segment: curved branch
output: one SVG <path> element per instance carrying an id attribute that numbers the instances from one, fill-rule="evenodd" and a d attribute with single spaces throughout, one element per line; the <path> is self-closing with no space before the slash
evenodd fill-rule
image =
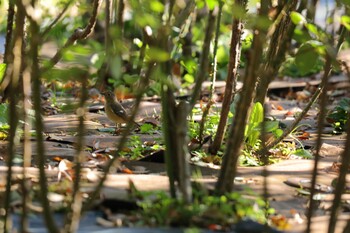
<path id="1" fill-rule="evenodd" d="M 66 12 L 71 4 L 72 2 L 73 1 L 69 1 L 65 6 L 63 9 L 51 23 L 42 33 L 42 37 L 46 35 L 61 18 Z"/>
<path id="2" fill-rule="evenodd" d="M 78 40 L 82 40 L 88 38 L 86 37 L 90 36 L 96 23 L 98 10 L 101 4 L 102 0 L 94 0 L 93 5 L 93 11 L 88 24 L 84 29 L 79 29 L 81 28 L 76 29 L 66 42 L 64 46 L 56 52 L 56 54 L 52 57 L 48 66 L 44 68 L 44 71 L 53 67 L 62 57 L 63 50 L 72 45 Z"/>

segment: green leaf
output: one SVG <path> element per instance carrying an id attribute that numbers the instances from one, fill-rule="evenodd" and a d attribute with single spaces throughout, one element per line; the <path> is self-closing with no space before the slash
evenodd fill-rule
<path id="1" fill-rule="evenodd" d="M 196 3 L 197 8 L 200 9 L 204 8 L 206 5 L 204 0 L 197 0 Z"/>
<path id="2" fill-rule="evenodd" d="M 278 138 L 282 136 L 283 134 L 283 130 L 282 129 L 278 129 L 272 132 L 275 137 Z"/>
<path id="3" fill-rule="evenodd" d="M 136 14 L 134 20 L 135 18 L 136 23 L 142 28 L 146 26 L 150 26 L 153 29 L 157 29 L 160 24 L 160 23 L 156 17 L 155 17 L 151 14 L 143 13 L 145 14 Z"/>
<path id="4" fill-rule="evenodd" d="M 192 59 L 189 59 L 185 61 L 180 61 L 180 63 L 185 69 L 189 74 L 194 74 L 194 71 L 195 73 L 197 67 L 197 63 Z"/>
<path id="5" fill-rule="evenodd" d="M 260 124 L 263 120 L 264 116 L 264 112 L 262 104 L 260 102 L 256 102 L 253 106 L 253 108 L 249 118 L 248 124 L 246 128 L 246 136 L 248 141 L 247 141 L 250 146 L 254 146 L 258 139 L 259 139 L 261 132 L 262 131 L 256 129 L 260 126 Z"/>
<path id="6" fill-rule="evenodd" d="M 304 75 L 312 70 L 315 66 L 317 62 L 317 59 L 319 55 L 316 50 L 315 47 L 308 43 L 304 43 L 299 49 L 296 55 L 295 59 L 295 63 L 301 74 Z"/>
<path id="7" fill-rule="evenodd" d="M 227 64 L 229 60 L 229 54 L 228 49 L 224 46 L 219 46 L 217 52 L 217 61 L 218 63 Z"/>
<path id="8" fill-rule="evenodd" d="M 341 23 L 346 29 L 350 31 L 350 18 L 349 16 L 345 16 L 345 15 L 341 17 Z"/>
<path id="9" fill-rule="evenodd" d="M 306 22 L 306 20 L 303 15 L 302 15 L 299 13 L 295 11 L 292 11 L 290 14 L 291 19 L 294 24 L 299 25 L 297 24 L 302 24 Z"/>
<path id="10" fill-rule="evenodd" d="M 309 23 L 308 22 L 305 26 L 308 30 L 308 31 L 317 36 L 320 36 L 320 33 L 316 25 Z"/>
<path id="11" fill-rule="evenodd" d="M 293 39 L 297 41 L 299 43 L 303 43 L 307 42 L 307 41 L 312 39 L 312 38 L 308 32 L 304 30 L 299 28 L 295 28 L 293 36 Z"/>
<path id="12" fill-rule="evenodd" d="M 153 125 L 147 123 L 142 125 L 141 125 L 140 129 L 140 133 L 143 134 L 152 133 L 153 129 Z"/>
<path id="13" fill-rule="evenodd" d="M 341 99 L 339 103 L 339 107 L 345 111 L 349 112 L 350 110 L 350 98 L 345 98 Z"/>
<path id="14" fill-rule="evenodd" d="M 303 158 L 310 159 L 314 158 L 313 157 L 313 156 L 308 150 L 302 149 L 298 149 L 292 154 L 299 156 Z"/>
<path id="15" fill-rule="evenodd" d="M 189 74 L 185 74 L 184 77 L 184 79 L 186 82 L 191 84 L 194 83 L 194 79 L 195 80 L 193 76 L 194 75 Z"/>
<path id="16" fill-rule="evenodd" d="M 216 6 L 218 5 L 218 1 L 216 0 L 206 0 L 207 5 L 210 10 L 213 10 L 215 7 Z"/>
<path id="17" fill-rule="evenodd" d="M 121 77 L 122 71 L 122 62 L 120 57 L 119 56 L 115 56 L 111 58 L 110 59 L 110 67 L 112 75 L 114 79 L 119 79 Z"/>
<path id="18" fill-rule="evenodd" d="M 265 132 L 272 132 L 278 129 L 279 127 L 279 122 L 277 121 L 269 121 L 265 122 Z"/>
<path id="19" fill-rule="evenodd" d="M 6 67 L 6 64 L 5 63 L 1 63 L 3 64 L 0 64 L 0 83 L 3 79 L 5 74 Z"/>
<path id="20" fill-rule="evenodd" d="M 126 84 L 131 85 L 138 81 L 139 80 L 139 76 L 134 74 L 135 75 L 125 74 L 123 76 L 123 80 L 124 80 Z"/>
<path id="21" fill-rule="evenodd" d="M 156 12 L 160 13 L 164 11 L 164 5 L 160 2 L 156 0 L 154 0 L 150 2 L 150 6 L 151 10 L 152 10 Z"/>
<path id="22" fill-rule="evenodd" d="M 268 30 L 268 29 L 272 23 L 272 22 L 268 17 L 264 16 L 261 16 L 253 18 L 252 22 L 253 24 L 253 26 L 257 27 L 259 29 L 264 30 Z"/>
<path id="23" fill-rule="evenodd" d="M 146 58 L 149 60 L 161 62 L 167 61 L 171 58 L 170 57 L 169 53 L 159 48 L 153 47 L 151 47 L 146 50 Z"/>

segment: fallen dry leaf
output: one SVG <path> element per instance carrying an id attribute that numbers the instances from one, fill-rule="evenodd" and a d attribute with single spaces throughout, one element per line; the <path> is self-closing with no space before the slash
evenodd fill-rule
<path id="1" fill-rule="evenodd" d="M 122 168 L 121 171 L 122 173 L 129 174 L 133 174 L 133 173 L 130 169 L 126 168 Z"/>
<path id="2" fill-rule="evenodd" d="M 280 110 L 278 111 L 284 110 L 283 106 L 279 105 L 275 108 L 278 110 Z"/>
<path id="3" fill-rule="evenodd" d="M 293 116 L 295 114 L 291 111 L 287 111 L 289 112 L 285 113 L 285 116 Z"/>
<path id="4" fill-rule="evenodd" d="M 306 140 L 310 138 L 310 133 L 306 132 L 301 133 L 303 134 L 297 136 L 298 139 L 302 140 Z"/>

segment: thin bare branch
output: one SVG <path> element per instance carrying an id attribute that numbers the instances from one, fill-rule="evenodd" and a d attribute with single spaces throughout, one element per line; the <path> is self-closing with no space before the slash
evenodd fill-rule
<path id="1" fill-rule="evenodd" d="M 225 92 L 220 115 L 220 119 L 214 139 L 212 144 L 209 149 L 210 154 L 217 154 L 218 151 L 222 143 L 226 129 L 228 116 L 230 109 L 231 102 L 235 94 L 238 72 L 239 65 L 241 52 L 241 34 L 242 36 L 244 26 L 243 21 L 243 17 L 239 18 L 234 17 L 233 19 L 231 36 L 230 51 L 229 61 L 228 68 L 228 73 L 226 79 Z M 244 9 L 246 8 L 247 1 L 243 0 L 235 2 L 236 6 Z"/>
<path id="2" fill-rule="evenodd" d="M 205 36 L 203 44 L 203 48 L 202 53 L 200 58 L 200 62 L 196 79 L 195 88 L 194 86 L 193 91 L 190 102 L 190 109 L 192 109 L 196 103 L 199 97 L 203 81 L 207 78 L 207 73 L 209 62 L 209 58 L 210 45 L 215 27 L 215 23 L 217 15 L 219 11 L 218 7 L 215 7 L 214 10 L 210 11 L 207 23 L 206 31 L 205 32 Z"/>
<path id="3" fill-rule="evenodd" d="M 5 44 L 4 63 L 6 64 L 12 60 L 10 57 L 11 55 L 11 48 L 12 40 L 14 15 L 15 15 L 14 5 L 13 1 L 9 1 L 9 4 L 7 17 L 7 22 L 6 35 Z"/>
<path id="4" fill-rule="evenodd" d="M 329 77 L 332 70 L 332 59 L 337 59 L 328 55 L 326 57 L 326 62 L 324 68 L 324 72 L 321 84 L 321 91 L 322 89 L 320 104 L 320 110 L 318 115 L 317 132 L 317 137 L 316 142 L 314 164 L 311 182 L 311 187 L 309 202 L 309 206 L 307 212 L 307 224 L 306 233 L 312 232 L 311 231 L 312 218 L 315 204 L 314 196 L 316 192 L 315 188 L 316 184 L 318 165 L 320 157 L 319 153 L 321 148 L 322 142 L 322 135 L 324 128 L 324 121 L 327 111 L 326 107 L 328 98 L 326 89 Z M 336 47 L 335 56 L 339 51 L 340 47 L 339 45 L 343 43 L 344 37 L 342 34 L 345 34 L 345 28 L 343 28 L 340 38 Z M 329 231 L 333 227 L 330 225 L 328 229 Z M 331 225 L 331 221 L 330 219 L 330 223 Z"/>
<path id="5" fill-rule="evenodd" d="M 43 127 L 42 114 L 40 90 L 41 85 L 39 63 L 38 54 L 40 39 L 39 27 L 35 17 L 33 15 L 34 10 L 31 4 L 27 3 L 29 5 L 24 5 L 23 1 L 16 1 L 16 5 L 18 9 L 22 14 L 27 16 L 30 22 L 30 30 L 31 36 L 29 53 L 30 57 L 27 62 L 31 67 L 31 76 L 33 83 L 33 102 L 35 113 L 35 121 L 37 148 L 37 156 L 36 161 L 39 168 L 39 175 L 40 197 L 43 208 L 43 215 L 45 222 L 47 228 L 50 233 L 60 233 L 57 227 L 51 211 L 50 204 L 47 198 L 48 189 L 46 181 L 47 181 L 45 171 L 45 161 L 46 163 L 45 154 L 42 131 L 43 133 Z"/>
<path id="6" fill-rule="evenodd" d="M 64 50 L 75 43 L 77 41 L 86 39 L 93 31 L 97 18 L 97 14 L 102 1 L 103 0 L 94 0 L 92 8 L 93 9 L 92 14 L 87 25 L 84 29 L 76 29 L 73 34 L 69 37 L 64 46 L 57 51 L 55 55 L 51 59 L 49 64 L 48 67 L 44 67 L 44 71 L 49 69 L 59 62 L 61 60 L 62 56 Z"/>
<path id="7" fill-rule="evenodd" d="M 62 10 L 51 23 L 45 30 L 41 33 L 42 37 L 46 36 L 57 23 L 67 11 L 68 10 L 70 6 L 73 1 L 68 1 Z"/>
<path id="8" fill-rule="evenodd" d="M 79 225 L 81 214 L 83 198 L 82 197 L 83 194 L 80 190 L 81 174 L 82 164 L 85 159 L 83 151 L 85 143 L 84 139 L 85 129 L 84 119 L 85 117 L 85 107 L 86 101 L 88 97 L 87 90 L 86 85 L 87 87 L 87 78 L 88 74 L 83 71 L 80 75 L 80 79 L 82 84 L 81 91 L 81 97 L 79 102 L 79 106 L 76 112 L 79 118 L 79 123 L 77 131 L 78 133 L 77 137 L 76 150 L 76 154 L 74 163 L 75 170 L 74 168 L 75 176 L 73 187 L 72 200 L 70 206 L 71 208 L 66 218 L 67 222 L 65 226 L 67 233 L 72 233 L 77 232 Z"/>
<path id="9" fill-rule="evenodd" d="M 225 153 L 223 157 L 222 166 L 219 174 L 219 178 L 216 184 L 216 192 L 219 194 L 232 191 L 234 185 L 233 181 L 237 171 L 237 163 L 244 137 L 244 131 L 250 107 L 253 100 L 256 85 L 258 77 L 258 69 L 260 65 L 262 57 L 264 41 L 266 40 L 266 33 L 264 30 L 255 28 L 253 39 L 252 46 L 249 52 L 249 58 L 242 89 L 240 98 L 237 104 L 236 111 L 240 113 L 234 115 L 234 124 L 231 125 L 227 141 Z M 268 0 L 261 0 L 261 7 L 260 16 L 267 16 L 267 10 Z"/>
<path id="10" fill-rule="evenodd" d="M 31 120 L 30 113 L 32 109 L 31 104 L 31 80 L 30 67 L 26 67 L 23 73 L 23 94 L 24 94 L 23 98 L 24 120 L 25 123 L 24 126 L 23 161 L 22 183 L 21 188 L 22 186 L 22 202 L 23 208 L 21 219 L 21 232 L 28 232 L 29 223 L 28 220 L 28 206 L 30 202 L 30 198 L 29 194 L 30 186 L 29 188 L 30 183 L 27 176 L 27 168 L 31 166 L 32 154 L 31 132 L 32 126 Z"/>
<path id="11" fill-rule="evenodd" d="M 117 19 L 116 17 L 116 23 L 119 27 L 119 30 L 120 28 L 122 35 L 123 33 L 124 22 L 123 17 L 125 5 L 124 0 L 118 0 L 118 5 L 116 15 Z"/>
<path id="12" fill-rule="evenodd" d="M 20 76 L 21 76 L 23 57 L 22 50 L 24 34 L 24 27 L 25 17 L 24 13 L 22 9 L 18 9 L 16 15 L 15 24 L 17 25 L 14 34 L 14 43 L 12 48 L 10 46 L 8 51 L 13 57 L 13 63 L 9 64 L 6 71 L 6 76 L 5 78 L 9 80 L 9 97 L 10 101 L 9 108 L 9 123 L 10 127 L 9 132 L 9 140 L 8 151 L 7 166 L 8 170 L 7 172 L 6 189 L 4 201 L 3 205 L 5 210 L 4 225 L 5 232 L 10 232 L 8 221 L 10 214 L 11 191 L 12 177 L 12 173 L 13 161 L 15 154 L 15 143 L 18 124 L 18 117 L 17 106 L 19 99 L 18 93 Z M 10 48 L 13 50 L 10 52 Z"/>
<path id="13" fill-rule="evenodd" d="M 211 79 L 210 93 L 209 100 L 204 110 L 202 115 L 202 119 L 200 123 L 199 136 L 199 140 L 202 145 L 203 137 L 203 133 L 206 120 L 208 113 L 209 115 L 210 109 L 211 107 L 214 102 L 213 100 L 213 96 L 215 91 L 215 86 L 217 74 L 217 55 L 218 43 L 220 32 L 221 19 L 222 11 L 224 5 L 224 1 L 219 1 L 219 8 L 218 17 L 216 23 L 216 28 L 214 41 L 213 56 L 212 81 Z"/>
<path id="14" fill-rule="evenodd" d="M 98 184 L 95 188 L 94 192 L 90 195 L 90 199 L 85 204 L 82 209 L 83 209 L 83 211 L 89 210 L 91 208 L 94 201 L 98 196 L 104 183 L 107 178 L 108 172 L 112 166 L 115 162 L 118 157 L 119 159 L 119 154 L 123 149 L 134 124 L 134 120 L 140 105 L 142 98 L 143 93 L 146 91 L 150 78 L 153 73 L 155 67 L 155 63 L 151 62 L 150 64 L 149 62 L 148 68 L 146 73 L 142 78 L 141 76 L 141 81 L 139 86 L 140 88 L 136 94 L 135 103 L 129 119 L 130 119 L 126 126 L 125 130 L 117 146 L 117 149 L 113 155 L 112 159 L 109 160 L 104 170 L 103 176 L 101 178 Z"/>
<path id="15" fill-rule="evenodd" d="M 15 10 L 13 1 L 9 1 L 9 4 L 7 18 L 7 24 L 5 42 L 5 44 L 4 63 L 7 64 L 7 69 L 9 69 L 9 64 L 13 62 L 13 52 L 12 54 L 13 42 L 12 40 L 13 36 L 13 30 Z M 11 81 L 11 79 L 10 81 L 11 75 L 6 75 L 3 79 L 0 84 L 0 92 L 5 92 L 2 101 L 5 101 L 6 99 L 8 87 Z"/>

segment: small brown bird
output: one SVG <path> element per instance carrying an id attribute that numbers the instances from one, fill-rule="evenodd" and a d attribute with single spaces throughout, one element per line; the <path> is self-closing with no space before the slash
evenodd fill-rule
<path id="1" fill-rule="evenodd" d="M 124 108 L 116 98 L 113 92 L 111 91 L 105 91 L 101 93 L 105 96 L 105 110 L 106 114 L 109 119 L 117 124 L 117 127 L 124 123 L 128 123 L 130 119 L 129 118 L 125 109 Z M 138 126 L 139 126 L 139 124 L 135 122 L 132 122 Z"/>

